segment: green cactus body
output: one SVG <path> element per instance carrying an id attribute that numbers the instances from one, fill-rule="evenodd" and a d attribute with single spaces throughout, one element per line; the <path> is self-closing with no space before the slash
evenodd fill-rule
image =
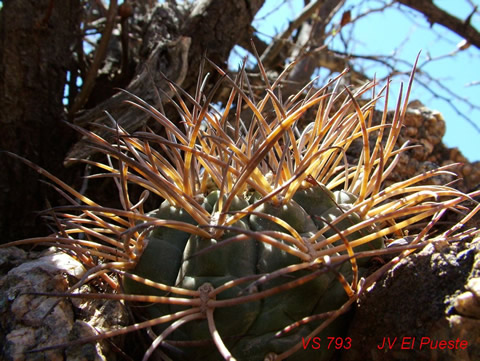
<path id="1" fill-rule="evenodd" d="M 289 233 L 284 227 L 260 215 L 265 214 L 282 219 L 305 239 L 313 235 L 324 225 L 321 218 L 334 222 L 335 218 L 342 213 L 336 195 L 322 185 L 298 191 L 294 198 L 284 204 L 276 205 L 271 202 L 265 202 L 239 220 L 218 239 L 208 239 L 192 234 L 164 227 L 153 230 L 148 238 L 148 244 L 134 271 L 137 275 L 168 285 L 194 290 L 207 283 L 216 287 L 245 276 L 270 274 L 285 267 L 301 263 L 299 258 L 271 244 L 248 238 L 233 242 L 227 240 L 245 231 L 263 232 L 268 231 Z M 263 298 L 226 307 L 216 308 L 214 314 L 215 324 L 227 346 L 238 360 L 263 360 L 269 352 L 280 353 L 299 343 L 318 326 L 319 322 L 308 323 L 281 337 L 274 336 L 281 329 L 308 316 L 337 309 L 349 298 L 333 272 L 308 268 L 257 283 L 248 282 L 231 288 L 217 295 L 217 300 L 226 300 L 277 287 L 317 271 L 316 277 L 306 283 Z M 186 324 L 172 334 L 170 340 L 211 340 L 206 320 L 199 320 Z M 189 360 L 222 360 L 212 342 L 205 341 L 206 347 L 186 347 Z M 162 219 L 179 220 L 193 224 L 193 220 L 187 213 L 164 202 L 158 211 L 150 214 Z M 303 350 L 295 355 L 295 360 L 325 360 L 331 352 L 325 348 L 318 350 Z M 180 311 L 186 307 L 164 304 L 148 307 L 151 318 Z M 165 295 L 128 279 L 124 286 L 128 293 Z M 218 207 L 219 191 L 212 191 L 205 199 L 203 207 L 214 215 Z M 340 318 L 318 336 L 340 336 L 344 327 L 344 320 Z M 248 201 L 237 196 L 232 203 L 229 213 L 245 209 L 250 205 Z M 337 268 L 347 279 L 351 277 L 351 265 L 347 261 Z M 349 219 L 339 223 L 338 228 L 360 221 L 353 215 Z M 343 200 L 354 201 L 355 197 L 342 194 Z"/>

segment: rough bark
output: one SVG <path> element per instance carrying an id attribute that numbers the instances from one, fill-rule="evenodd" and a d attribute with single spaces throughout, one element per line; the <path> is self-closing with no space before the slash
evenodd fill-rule
<path id="1" fill-rule="evenodd" d="M 0 125 L 2 132 L 0 139 L 0 149 L 12 152 L 27 158 L 57 175 L 61 173 L 62 159 L 68 147 L 70 130 L 62 125 L 63 107 L 62 100 L 67 66 L 71 58 L 70 46 L 74 40 L 80 7 L 79 1 L 27 0 L 3 1 L 3 7 L 0 12 L 0 96 Z M 47 187 L 38 181 L 39 176 L 19 161 L 10 158 L 5 154 L 0 154 L 1 169 L 0 176 L 0 233 L 3 241 L 26 237 L 39 233 L 35 212 L 44 209 Z"/>
<path id="2" fill-rule="evenodd" d="M 5 133 L 0 140 L 0 149 L 21 155 L 67 181 L 63 167 L 66 151 L 71 145 L 71 133 L 60 121 L 66 117 L 62 101 L 66 70 L 71 60 L 73 44 L 79 41 L 75 38 L 81 9 L 79 1 L 68 2 L 23 0 L 19 1 L 4 1 L 1 16 L 0 40 L 3 51 L 0 67 L 1 80 L 0 107 L 12 111 L 1 113 L 0 123 Z M 256 13 L 263 4 L 263 0 L 228 2 L 217 0 L 196 1 L 193 11 L 187 12 L 181 8 L 157 8 L 146 28 L 140 53 L 141 61 L 127 89 L 154 105 L 158 105 L 158 89 L 169 92 L 169 88 L 165 77 L 177 82 L 187 91 L 191 91 L 197 82 L 200 61 L 206 55 L 214 62 L 223 67 L 233 46 L 237 43 L 239 33 L 247 32 Z M 41 234 L 35 212 L 46 209 L 45 197 L 56 204 L 46 193 L 49 188 L 39 182 L 40 176 L 17 160 L 12 160 L 2 153 L 1 158 L 3 171 L 0 177 L 0 189 L 2 200 L 0 231 L 5 241 L 28 237 Z M 123 102 L 130 97 L 124 93 L 118 93 L 100 104 L 93 99 L 88 99 L 89 104 L 98 104 L 75 120 L 81 124 L 108 122 L 104 110 L 110 111 L 119 123 L 132 131 L 146 123 L 148 116 Z M 75 157 L 84 157 L 88 155 L 81 151 L 85 144 L 80 143 L 69 155 Z"/>
<path id="3" fill-rule="evenodd" d="M 194 94 L 199 72 L 199 65 L 206 56 L 217 65 L 225 68 L 231 49 L 237 44 L 240 34 L 247 33 L 254 16 L 263 4 L 264 0 L 255 0 L 228 2 L 217 0 L 196 1 L 192 10 L 188 13 L 179 8 L 174 9 L 169 3 L 158 6 L 152 16 L 143 40 L 141 54 L 143 58 L 136 70 L 135 75 L 126 90 L 153 105 L 159 105 L 159 94 L 172 96 L 167 79 L 175 83 L 190 94 Z M 140 128 L 148 121 L 148 115 L 123 102 L 132 99 L 131 95 L 120 92 L 78 117 L 75 122 L 82 125 L 89 123 L 111 124 L 104 111 L 108 110 L 120 125 L 130 132 Z M 85 158 L 92 154 L 92 150 L 85 147 L 85 143 L 81 141 L 74 146 L 67 156 L 71 158 Z M 219 75 L 213 73 L 208 84 L 213 84 Z M 163 95 L 161 102 L 168 102 L 168 97 Z"/>

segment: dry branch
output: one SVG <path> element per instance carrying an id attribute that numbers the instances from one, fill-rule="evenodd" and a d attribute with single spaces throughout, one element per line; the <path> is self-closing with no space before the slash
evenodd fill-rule
<path id="1" fill-rule="evenodd" d="M 463 21 L 436 6 L 431 0 L 398 0 L 398 2 L 411 8 L 416 10 L 425 15 L 428 21 L 432 25 L 436 23 L 444 26 L 457 34 L 480 49 L 480 34 L 470 23 L 470 17 Z"/>

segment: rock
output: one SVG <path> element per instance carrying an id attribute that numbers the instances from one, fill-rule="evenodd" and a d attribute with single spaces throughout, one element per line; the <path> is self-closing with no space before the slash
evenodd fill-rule
<path id="1" fill-rule="evenodd" d="M 392 180 L 398 181 L 407 179 L 420 173 L 445 165 L 455 163 L 460 163 L 462 164 L 452 169 L 460 178 L 460 182 L 456 183 L 455 187 L 463 191 L 470 191 L 480 186 L 480 162 L 474 162 L 470 163 L 461 153 L 457 148 L 449 148 L 441 141 L 446 131 L 446 126 L 444 118 L 438 111 L 432 110 L 426 107 L 418 100 L 413 100 L 408 106 L 405 117 L 404 126 L 399 137 L 398 144 L 403 144 L 407 141 L 412 145 L 418 146 L 417 147 L 402 154 L 400 161 L 392 176 Z M 437 184 L 446 184 L 456 178 L 449 176 L 436 177 L 431 179 L 430 183 Z M 391 119 L 394 113 L 389 113 Z"/>
<path id="2" fill-rule="evenodd" d="M 115 360 L 115 356 L 107 342 L 100 342 L 39 352 L 27 352 L 31 350 L 61 344 L 86 336 L 96 335 L 96 331 L 111 329 L 127 324 L 126 312 L 123 305 L 116 301 L 75 299 L 75 302 L 63 297 L 41 296 L 33 293 L 63 293 L 86 273 L 84 266 L 79 262 L 65 253 L 50 251 L 32 259 L 35 255 L 12 247 L 7 249 L 0 249 L 0 315 L 0 343 L 3 347 L 0 359 L 5 361 L 62 360 L 74 361 L 87 360 Z M 91 286 L 82 286 L 81 292 L 92 292 Z M 106 307 L 111 309 L 106 312 Z"/>
<path id="3" fill-rule="evenodd" d="M 347 336 L 352 338 L 352 348 L 343 352 L 340 361 L 371 360 L 462 360 L 467 361 L 480 360 L 480 236 L 469 242 L 457 242 L 438 249 L 431 243 L 420 252 L 412 254 L 400 262 L 386 274 L 360 299 Z M 385 340 L 386 346 L 381 350 L 377 349 Z M 388 341 L 396 343 L 389 350 Z"/>
<path id="4" fill-rule="evenodd" d="M 448 148 L 442 141 L 446 128 L 445 120 L 439 112 L 425 107 L 420 101 L 416 100 L 408 104 L 403 127 L 398 138 L 396 149 L 408 141 L 410 146 L 415 147 L 405 151 L 400 155 L 398 164 L 385 182 L 386 186 L 396 182 L 405 180 L 429 170 L 453 163 L 462 163 L 451 169 L 460 179 L 452 185 L 463 192 L 469 192 L 480 188 L 480 162 L 469 162 L 457 148 Z M 351 146 L 347 152 L 349 164 L 355 164 L 362 151 L 362 139 L 357 139 Z M 455 181 L 456 177 L 448 175 L 441 175 L 429 179 L 423 183 L 440 185 Z M 375 111 L 373 117 L 372 123 L 376 125 L 380 124 L 383 112 Z M 370 150 L 375 146 L 377 139 L 377 133 L 372 133 L 369 138 Z M 394 111 L 389 111 L 387 115 L 387 123 L 391 123 L 394 116 Z M 384 135 L 383 147 L 386 143 L 386 135 Z"/>

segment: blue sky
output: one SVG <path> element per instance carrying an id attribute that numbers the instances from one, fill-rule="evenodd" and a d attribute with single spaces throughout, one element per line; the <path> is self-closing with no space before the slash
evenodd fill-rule
<path id="1" fill-rule="evenodd" d="M 376 54 L 389 55 L 395 51 L 398 57 L 412 63 L 421 50 L 420 65 L 429 57 L 434 58 L 449 54 L 454 51 L 461 38 L 440 25 L 435 25 L 431 29 L 422 15 L 412 10 L 404 12 L 399 10 L 397 5 L 382 12 L 371 14 L 346 27 L 342 30 L 347 38 L 351 31 L 357 40 L 354 44 L 348 44 L 348 51 L 359 54 L 368 55 Z M 459 52 L 453 57 L 445 57 L 425 65 L 421 70 L 427 72 L 434 78 L 440 80 L 443 86 L 480 107 L 480 84 L 467 86 L 480 80 L 480 50 L 472 46 L 466 50 Z M 447 132 L 442 141 L 449 147 L 457 147 L 471 161 L 480 160 L 480 133 L 454 110 L 446 101 L 437 99 L 426 89 L 414 83 L 414 89 L 410 99 L 418 99 L 429 108 L 440 111 L 446 120 Z M 282 8 L 265 18 L 263 18 L 283 1 L 268 0 L 257 16 L 254 24 L 263 39 L 269 41 L 269 37 L 286 28 L 288 21 L 293 19 L 301 10 L 304 1 L 292 0 L 286 3 Z M 443 8 L 461 19 L 465 19 L 471 11 L 471 7 L 466 0 L 435 0 L 436 5 Z M 368 10 L 367 6 L 378 7 L 379 1 L 346 0 L 345 9 L 351 9 L 353 17 Z M 480 110 L 470 108 L 467 104 L 457 100 L 452 103 L 480 129 Z M 376 73 L 380 76 L 385 75 L 385 69 L 378 65 L 370 64 L 367 71 L 370 76 Z M 446 91 L 431 83 L 429 88 L 445 97 L 450 97 Z M 345 50 L 338 36 L 331 45 L 339 50 Z M 480 22 L 479 16 L 473 16 L 472 23 L 478 30 Z M 398 85 L 402 81 L 406 81 L 405 77 L 393 79 L 393 83 Z M 399 66 L 402 70 L 406 71 L 410 68 Z M 477 4 L 480 0 L 468 0 Z"/>

